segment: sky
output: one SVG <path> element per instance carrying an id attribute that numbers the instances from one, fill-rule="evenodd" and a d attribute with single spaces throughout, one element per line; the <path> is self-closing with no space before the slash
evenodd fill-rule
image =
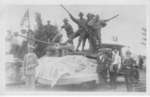
<path id="1" fill-rule="evenodd" d="M 145 51 L 145 47 L 140 44 L 142 40 L 141 32 L 144 32 L 140 29 L 143 27 L 146 27 L 146 7 L 143 5 L 64 5 L 72 14 L 74 16 L 78 18 L 78 14 L 79 12 L 83 12 L 85 14 L 85 18 L 87 13 L 99 14 L 101 19 L 107 19 L 119 13 L 119 17 L 109 22 L 108 23 L 106 27 L 102 29 L 102 42 L 107 43 L 112 43 L 123 44 L 131 47 L 132 50 L 136 53 L 144 53 Z M 35 12 L 37 12 L 41 13 L 43 22 L 45 25 L 47 20 L 50 20 L 52 24 L 56 25 L 60 28 L 63 23 L 62 21 L 64 18 L 68 18 L 70 23 L 73 27 L 75 32 L 78 29 L 76 24 L 70 20 L 68 15 L 60 5 L 14 5 L 10 5 L 5 8 L 0 18 L 4 23 L 5 21 L 5 30 L 18 31 L 21 29 L 20 24 L 24 14 L 27 9 L 29 7 L 31 24 L 32 29 L 34 29 L 36 25 L 35 24 Z M 112 38 L 114 36 L 118 36 L 118 42 L 114 42 Z M 64 35 L 64 39 L 66 39 L 66 35 Z M 76 41 L 75 43 L 77 44 L 77 40 L 74 41 Z M 63 30 L 62 33 L 64 32 Z"/>

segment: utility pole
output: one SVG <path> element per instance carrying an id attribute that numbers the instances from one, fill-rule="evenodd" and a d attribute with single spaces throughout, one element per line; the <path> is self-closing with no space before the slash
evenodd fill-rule
<path id="1" fill-rule="evenodd" d="M 30 15 L 29 10 L 28 8 L 25 12 L 21 22 L 21 26 L 23 26 L 27 27 L 27 28 L 26 32 L 28 38 L 27 37 L 27 52 L 28 50 L 28 45 L 29 45 L 33 44 L 32 40 L 28 39 L 29 38 L 32 38 L 32 33 L 30 23 Z M 26 25 L 25 26 L 25 24 L 26 24 Z"/>
<path id="2" fill-rule="evenodd" d="M 142 40 L 141 44 L 145 46 L 146 46 L 147 38 L 146 39 L 147 35 L 147 29 L 146 28 L 142 28 L 143 33 L 142 31 L 141 35 L 142 33 Z"/>

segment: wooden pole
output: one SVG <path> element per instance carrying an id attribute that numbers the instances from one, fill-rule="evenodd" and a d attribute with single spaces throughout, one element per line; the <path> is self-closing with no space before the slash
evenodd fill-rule
<path id="1" fill-rule="evenodd" d="M 28 38 L 27 38 L 27 48 L 29 52 L 28 44 L 29 45 L 33 44 L 32 43 L 32 40 L 30 39 L 28 39 L 33 37 L 31 37 L 31 33 L 30 30 L 31 32 L 30 20 L 30 16 L 29 9 L 27 9 L 27 14 L 28 12 L 27 19 L 28 24 L 27 27 L 28 31 L 27 32 L 27 37 L 30 37 Z"/>

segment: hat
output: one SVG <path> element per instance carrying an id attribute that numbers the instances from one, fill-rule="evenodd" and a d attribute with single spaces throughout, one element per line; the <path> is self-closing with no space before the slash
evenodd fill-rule
<path id="1" fill-rule="evenodd" d="M 68 22 L 68 19 L 66 18 L 62 21 L 67 22 Z"/>
<path id="2" fill-rule="evenodd" d="M 79 16 L 83 16 L 84 15 L 81 11 L 79 14 Z"/>
<path id="3" fill-rule="evenodd" d="M 113 52 L 117 53 L 119 51 L 116 49 L 117 48 L 113 49 Z"/>
<path id="4" fill-rule="evenodd" d="M 131 51 L 127 50 L 129 51 L 126 51 L 126 55 L 131 55 Z"/>
<path id="5" fill-rule="evenodd" d="M 88 12 L 87 17 L 94 17 L 94 14 L 90 13 L 89 14 Z"/>
<path id="6" fill-rule="evenodd" d="M 49 20 L 47 20 L 47 22 L 49 25 L 51 21 Z"/>

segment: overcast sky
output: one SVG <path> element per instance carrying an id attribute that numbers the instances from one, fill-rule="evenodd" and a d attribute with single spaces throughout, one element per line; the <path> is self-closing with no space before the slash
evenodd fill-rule
<path id="1" fill-rule="evenodd" d="M 76 17 L 78 17 L 78 13 L 81 12 L 82 12 L 86 15 L 88 13 L 99 14 L 102 19 L 106 19 L 111 17 L 117 14 L 119 14 L 119 17 L 109 22 L 107 26 L 102 30 L 102 40 L 103 42 L 112 43 L 112 36 L 116 36 L 117 35 L 119 40 L 118 43 L 124 44 L 130 46 L 136 54 L 137 53 L 142 53 L 144 48 L 140 43 L 142 40 L 141 32 L 142 32 L 141 28 L 144 27 L 146 27 L 146 11 L 145 6 L 137 5 L 107 5 L 101 6 L 103 5 L 97 6 L 99 5 L 65 5 L 66 8 Z M 20 29 L 20 23 L 23 16 L 27 8 L 31 9 L 30 10 L 30 15 L 32 28 L 34 29 L 35 25 L 35 12 L 40 12 L 42 16 L 43 22 L 45 25 L 47 20 L 50 20 L 52 24 L 57 24 L 59 28 L 62 24 L 62 20 L 65 18 L 68 18 L 69 20 L 68 14 L 58 5 L 33 5 L 28 6 L 26 5 L 21 5 L 19 6 L 8 6 L 3 13 L 4 19 L 6 24 L 5 25 L 6 29 L 9 29 L 13 31 L 19 31 Z M 73 26 L 75 32 L 77 29 L 77 25 L 70 20 L 70 22 Z"/>

